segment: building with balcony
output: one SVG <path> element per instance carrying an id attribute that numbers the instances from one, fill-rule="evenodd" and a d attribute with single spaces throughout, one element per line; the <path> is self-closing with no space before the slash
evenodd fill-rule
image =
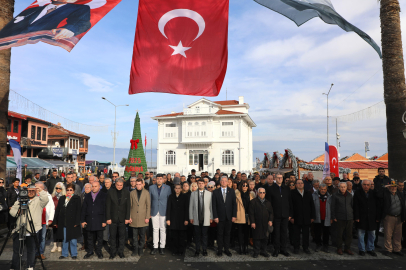
<path id="1" fill-rule="evenodd" d="M 8 114 L 8 124 L 7 135 L 8 139 L 13 139 L 20 143 L 22 152 L 21 155 L 23 157 L 38 157 L 38 155 L 43 149 L 47 147 L 48 133 L 48 127 L 50 123 L 37 118 L 9 111 Z M 11 156 L 13 155 L 12 151 L 8 145 L 7 150 L 7 155 Z"/>
<path id="2" fill-rule="evenodd" d="M 158 121 L 157 172 L 167 173 L 170 172 L 179 172 L 186 175 L 194 168 L 197 172 L 206 171 L 212 176 L 217 168 L 224 172 L 230 173 L 233 168 L 239 171 L 250 172 L 253 168 L 252 128 L 257 126 L 248 114 L 249 105 L 244 102 L 244 97 L 240 96 L 239 100 L 213 101 L 203 98 L 188 106 L 180 113 L 173 112 L 169 114 L 158 116 L 151 118 Z"/>
<path id="3" fill-rule="evenodd" d="M 83 172 L 85 168 L 86 155 L 88 152 L 88 140 L 91 138 L 82 134 L 75 133 L 64 128 L 60 124 L 56 125 L 53 125 L 49 127 L 47 148 L 42 151 L 39 157 L 46 159 L 51 159 L 58 158 L 64 161 L 69 163 L 74 164 L 76 171 Z"/>

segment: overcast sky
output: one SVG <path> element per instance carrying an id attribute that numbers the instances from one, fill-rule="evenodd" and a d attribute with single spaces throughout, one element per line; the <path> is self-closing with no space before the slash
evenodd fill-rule
<path id="1" fill-rule="evenodd" d="M 229 58 L 227 74 L 220 95 L 210 100 L 225 100 L 228 88 L 228 99 L 236 99 L 242 95 L 250 106 L 250 115 L 257 125 L 253 132 L 254 149 L 265 152 L 282 151 L 288 147 L 303 160 L 310 160 L 323 152 L 326 139 L 326 97 L 322 95 L 334 83 L 330 96 L 330 115 L 344 115 L 367 107 L 383 100 L 383 85 L 381 61 L 374 49 L 353 32 L 347 33 L 336 26 L 327 24 L 316 18 L 299 27 L 288 19 L 249 0 L 230 0 L 229 39 Z M 111 131 L 114 123 L 114 107 L 100 98 L 104 96 L 114 103 L 131 105 L 118 109 L 117 120 L 118 139 L 117 146 L 123 148 L 129 147 L 136 110 L 140 111 L 142 134 L 147 133 L 148 145 L 153 138 L 153 147 L 156 148 L 157 124 L 151 117 L 182 110 L 183 106 L 193 103 L 201 97 L 179 96 L 160 93 L 147 93 L 128 96 L 128 87 L 137 12 L 138 1 L 124 0 L 85 35 L 70 54 L 62 48 L 41 43 L 12 48 L 11 88 L 36 103 L 49 110 L 74 121 L 94 125 L 112 125 L 107 133 L 88 133 L 91 144 L 112 147 Z M 368 155 L 381 155 L 387 151 L 385 116 L 351 123 L 339 123 L 339 132 L 341 136 L 341 157 L 356 152 L 364 155 L 364 142 L 369 141 L 371 151 Z M 331 0 L 337 12 L 349 21 L 367 33 L 380 45 L 379 2 L 370 0 Z M 20 0 L 15 3 L 15 16 L 29 5 L 32 1 Z M 331 120 L 330 144 L 335 144 L 335 121 Z M 406 30 L 406 14 L 401 12 L 402 28 Z M 406 4 L 402 2 L 400 7 L 406 10 Z"/>

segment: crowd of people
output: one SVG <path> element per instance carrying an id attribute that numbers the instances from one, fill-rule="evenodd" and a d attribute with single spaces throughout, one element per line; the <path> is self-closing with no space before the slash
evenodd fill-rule
<path id="1" fill-rule="evenodd" d="M 108 252 L 110 259 L 125 257 L 124 250 L 126 246 L 132 250 L 131 256 L 142 256 L 145 248 L 151 245 L 150 255 L 164 254 L 169 243 L 173 255 L 183 255 L 187 247 L 194 247 L 194 256 L 207 256 L 208 247 L 217 251 L 217 256 L 232 256 L 230 249 L 236 249 L 240 255 L 249 255 L 248 246 L 253 246 L 253 257 L 289 256 L 288 245 L 293 246 L 293 253 L 298 254 L 301 246 L 305 254 L 310 254 L 310 236 L 315 244 L 314 252 L 329 252 L 329 246 L 333 246 L 337 254 L 355 255 L 351 249 L 352 238 L 358 239 L 358 252 L 360 256 L 377 256 L 374 250 L 378 247 L 378 236 L 383 225 L 384 242 L 383 255 L 393 254 L 402 256 L 402 235 L 405 229 L 405 197 L 404 183 L 389 179 L 383 168 L 379 168 L 375 180 L 361 180 L 355 171 L 351 180 L 344 172 L 342 179 L 332 174 L 321 181 L 314 179 L 313 173 L 309 172 L 298 179 L 292 174 L 288 176 L 277 173 L 256 173 L 251 176 L 234 170 L 229 175 L 218 170 L 212 179 L 205 171 L 199 177 L 193 169 L 188 177 L 175 173 L 173 179 L 171 174 L 133 173 L 127 180 L 114 171 L 111 178 L 102 173 L 99 177 L 93 174 L 80 181 L 74 172 L 67 173 L 63 181 L 55 169 L 47 180 L 41 179 L 38 175 L 25 177 L 24 182 L 28 189 L 29 205 L 40 248 L 36 252 L 34 235 L 27 234 L 27 267 L 33 267 L 36 258 L 45 259 L 45 240 L 52 237 L 51 252 L 60 252 L 60 260 L 68 258 L 77 259 L 79 242 L 86 252 L 85 259 L 95 256 L 103 258 L 102 248 Z M 6 190 L 4 180 L 0 178 L 0 206 L 7 206 L 0 213 L 0 223 L 6 222 L 12 231 L 13 247 L 12 269 L 18 269 L 19 251 L 19 240 L 18 233 L 21 221 L 17 214 L 19 207 L 20 180 L 16 177 Z"/>

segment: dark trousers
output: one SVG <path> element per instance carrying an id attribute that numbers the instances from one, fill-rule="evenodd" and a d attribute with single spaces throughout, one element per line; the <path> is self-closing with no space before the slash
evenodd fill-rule
<path id="1" fill-rule="evenodd" d="M 322 220 L 321 219 L 321 223 L 313 223 L 314 227 L 315 239 L 316 244 L 320 246 L 322 245 L 326 247 L 329 245 L 329 238 L 330 230 L 330 226 L 325 226 L 324 223 L 326 221 Z"/>
<path id="2" fill-rule="evenodd" d="M 287 239 L 288 221 L 289 223 L 288 218 L 276 218 L 278 219 L 274 219 L 273 226 L 274 224 L 274 246 L 275 250 L 284 251 L 288 250 L 287 249 Z"/>
<path id="3" fill-rule="evenodd" d="M 259 254 L 261 252 L 266 252 L 267 237 L 262 239 L 253 239 L 253 244 L 254 254 Z"/>
<path id="4" fill-rule="evenodd" d="M 133 242 L 134 250 L 141 249 L 143 250 L 145 242 L 145 237 L 148 227 L 143 227 L 135 228 L 129 227 L 130 229 L 132 228 Z M 138 242 L 138 238 L 139 236 L 139 240 Z"/>
<path id="5" fill-rule="evenodd" d="M 105 230 L 100 230 L 98 231 L 88 231 L 87 233 L 88 237 L 88 253 L 93 253 L 95 250 L 95 252 L 100 254 L 102 253 L 103 241 L 103 231 Z M 96 243 L 95 244 L 94 238 L 96 239 Z"/>
<path id="6" fill-rule="evenodd" d="M 297 249 L 299 248 L 300 244 L 300 234 L 302 234 L 302 246 L 304 250 L 307 249 L 308 249 L 309 245 L 310 229 L 310 225 L 303 225 L 293 224 L 294 240 L 294 248 Z"/>
<path id="7" fill-rule="evenodd" d="M 183 253 L 185 249 L 186 237 L 186 230 L 171 230 L 172 242 L 173 242 L 172 249 L 174 252 L 179 253 Z M 206 247 L 207 249 L 207 244 Z"/>
<path id="8" fill-rule="evenodd" d="M 290 222 L 288 222 L 288 227 L 289 241 L 291 245 L 294 245 L 294 231 L 293 224 Z"/>
<path id="9" fill-rule="evenodd" d="M 232 224 L 231 220 L 226 220 L 224 221 L 219 221 L 219 223 L 217 225 L 217 237 L 218 251 L 223 251 L 223 247 L 224 247 L 224 251 L 229 251 L 230 243 L 230 236 Z"/>
<path id="10" fill-rule="evenodd" d="M 208 247 L 214 247 L 214 240 L 216 240 L 217 236 L 217 227 L 209 227 L 208 232 Z"/>
<path id="11" fill-rule="evenodd" d="M 375 237 L 374 245 L 376 246 L 378 243 L 379 232 L 380 226 L 380 222 L 376 222 Z"/>
<path id="12" fill-rule="evenodd" d="M 24 243 L 26 246 L 24 253 L 28 254 L 27 255 L 26 268 L 34 268 L 35 258 L 36 246 L 35 241 L 35 237 L 33 236 L 26 236 L 26 241 L 25 239 Z M 24 247 L 22 246 L 20 252 L 20 247 L 19 234 L 15 232 L 12 236 L 13 242 L 13 252 L 11 268 L 10 269 L 20 270 L 19 258 L 19 254 L 23 251 Z"/>
<path id="13" fill-rule="evenodd" d="M 249 232 L 249 225 L 247 224 L 236 224 L 238 228 L 238 233 L 239 245 L 242 246 L 248 246 Z M 265 240 L 267 240 L 266 238 Z"/>
<path id="14" fill-rule="evenodd" d="M 198 253 L 200 250 L 200 246 L 204 250 L 208 249 L 207 248 L 207 242 L 208 236 L 207 234 L 209 226 L 203 226 L 202 224 L 200 225 L 195 225 L 194 228 L 194 238 L 195 242 L 196 250 Z"/>
<path id="15" fill-rule="evenodd" d="M 126 231 L 126 226 L 124 222 L 119 222 L 115 223 L 111 223 L 109 226 L 110 232 L 110 240 L 109 238 L 110 250 L 111 254 L 122 253 L 124 252 L 124 248 Z M 118 243 L 118 248 L 117 245 L 117 241 Z"/>
<path id="16" fill-rule="evenodd" d="M 83 237 L 83 242 L 85 249 L 86 252 L 88 252 L 88 231 L 86 229 L 82 229 Z"/>
<path id="17" fill-rule="evenodd" d="M 406 223 L 403 223 L 402 226 L 402 247 L 406 247 Z"/>
<path id="18" fill-rule="evenodd" d="M 350 246 L 352 241 L 352 230 L 353 220 L 337 220 L 337 237 L 336 241 L 338 249 L 342 249 L 343 238 L 343 234 L 345 237 L 344 245 L 344 250 L 350 250 Z"/>
<path id="19" fill-rule="evenodd" d="M 194 229 L 194 225 L 190 223 L 189 223 L 187 227 L 187 243 L 188 245 L 192 243 L 193 239 Z"/>

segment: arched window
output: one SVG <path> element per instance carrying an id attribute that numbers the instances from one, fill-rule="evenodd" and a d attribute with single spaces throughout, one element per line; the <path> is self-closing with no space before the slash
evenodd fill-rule
<path id="1" fill-rule="evenodd" d="M 223 150 L 222 155 L 222 165 L 234 165 L 234 154 L 232 150 Z"/>
<path id="2" fill-rule="evenodd" d="M 175 151 L 170 150 L 168 151 L 167 151 L 165 156 L 166 160 L 165 164 L 168 165 L 175 165 L 176 163 L 176 155 Z"/>

